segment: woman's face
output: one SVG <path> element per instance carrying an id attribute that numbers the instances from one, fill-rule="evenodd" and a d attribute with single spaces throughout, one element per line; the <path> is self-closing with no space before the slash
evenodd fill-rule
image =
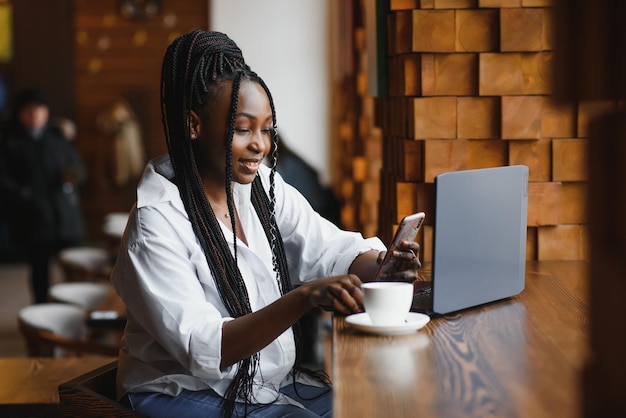
<path id="1" fill-rule="evenodd" d="M 240 85 L 238 106 L 235 116 L 235 129 L 232 144 L 232 172 L 234 181 L 245 184 L 253 181 L 260 165 L 271 148 L 273 120 L 269 99 L 261 85 L 249 80 L 243 80 Z M 225 174 L 226 137 L 229 123 L 228 119 L 231 103 L 232 83 L 228 83 L 221 88 L 213 101 L 209 103 L 210 108 L 207 116 L 200 118 L 193 112 L 192 119 L 192 132 L 197 133 L 196 156 L 196 161 L 200 174 L 204 181 L 211 180 L 224 180 Z"/>

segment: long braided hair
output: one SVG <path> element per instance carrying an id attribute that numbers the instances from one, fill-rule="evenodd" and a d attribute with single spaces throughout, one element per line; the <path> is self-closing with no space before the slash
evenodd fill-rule
<path id="1" fill-rule="evenodd" d="M 231 107 L 226 140 L 226 166 L 225 187 L 234 241 L 236 236 L 236 230 L 232 192 L 232 144 L 239 93 L 239 87 L 242 80 L 251 80 L 259 83 L 268 95 L 273 119 L 273 137 L 269 196 L 265 191 L 258 175 L 252 184 L 252 203 L 260 219 L 271 247 L 274 270 L 282 295 L 291 290 L 292 286 L 289 276 L 283 242 L 276 224 L 274 205 L 274 176 L 276 168 L 278 140 L 276 133 L 276 116 L 272 97 L 264 81 L 254 73 L 245 62 L 241 51 L 235 43 L 223 33 L 195 30 L 176 39 L 168 48 L 163 61 L 161 80 L 161 109 L 165 135 L 180 194 L 194 231 L 202 247 L 222 300 L 230 315 L 236 318 L 252 312 L 248 294 L 241 274 L 237 266 L 237 246 L 233 256 L 203 189 L 195 158 L 189 118 L 190 112 L 212 111 L 204 105 L 211 100 L 225 83 L 232 83 Z M 226 393 L 224 416 L 232 416 L 236 399 L 244 399 L 247 406 L 253 395 L 253 379 L 259 364 L 259 356 L 257 352 L 252 356 L 239 362 L 234 379 Z M 296 343 L 298 347 L 299 333 L 295 326 Z"/>

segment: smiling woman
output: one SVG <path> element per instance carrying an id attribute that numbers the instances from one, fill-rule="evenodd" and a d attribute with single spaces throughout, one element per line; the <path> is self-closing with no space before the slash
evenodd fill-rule
<path id="1" fill-rule="evenodd" d="M 277 120 L 273 99 L 265 82 L 247 65 L 238 46 L 224 33 L 195 30 L 176 39 L 168 49 L 162 63 L 161 104 L 168 154 L 149 162 L 137 191 L 137 205 L 132 209 L 111 279 L 128 310 L 128 324 L 118 370 L 118 394 L 122 400 L 144 415 L 155 417 L 236 416 L 331 416 L 331 391 L 327 376 L 301 368 L 299 320 L 312 309 L 326 305 L 343 314 L 362 312 L 361 281 L 371 279 L 383 244 L 378 238 L 364 239 L 359 233 L 343 231 L 315 212 L 305 198 L 275 171 L 278 151 Z M 397 257 L 405 257 L 420 249 L 415 242 L 398 249 Z M 402 263 L 416 279 L 418 263 Z M 268 156 L 271 166 L 260 164 Z M 292 281 L 302 284 L 294 288 Z"/>

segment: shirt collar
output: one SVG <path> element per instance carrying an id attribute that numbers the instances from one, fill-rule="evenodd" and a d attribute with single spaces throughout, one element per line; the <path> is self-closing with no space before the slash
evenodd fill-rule
<path id="1" fill-rule="evenodd" d="M 181 211 L 185 212 L 184 204 L 181 199 L 178 187 L 172 180 L 175 176 L 174 170 L 169 155 L 167 154 L 152 160 L 148 163 L 137 191 L 137 208 L 154 205 L 161 203 L 170 202 Z M 235 203 L 240 210 L 250 202 L 251 190 L 251 184 L 241 184 L 233 182 L 233 194 Z M 261 171 L 267 171 L 264 166 Z"/>

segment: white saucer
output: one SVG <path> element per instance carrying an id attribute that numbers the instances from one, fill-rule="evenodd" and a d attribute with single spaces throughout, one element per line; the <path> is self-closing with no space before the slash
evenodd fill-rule
<path id="1" fill-rule="evenodd" d="M 419 313 L 409 312 L 405 322 L 397 325 L 387 326 L 378 326 L 373 324 L 367 313 L 362 313 L 350 315 L 345 318 L 346 323 L 358 330 L 369 333 L 384 335 L 400 335 L 412 333 L 422 328 L 430 321 L 430 317 L 424 314 Z"/>

